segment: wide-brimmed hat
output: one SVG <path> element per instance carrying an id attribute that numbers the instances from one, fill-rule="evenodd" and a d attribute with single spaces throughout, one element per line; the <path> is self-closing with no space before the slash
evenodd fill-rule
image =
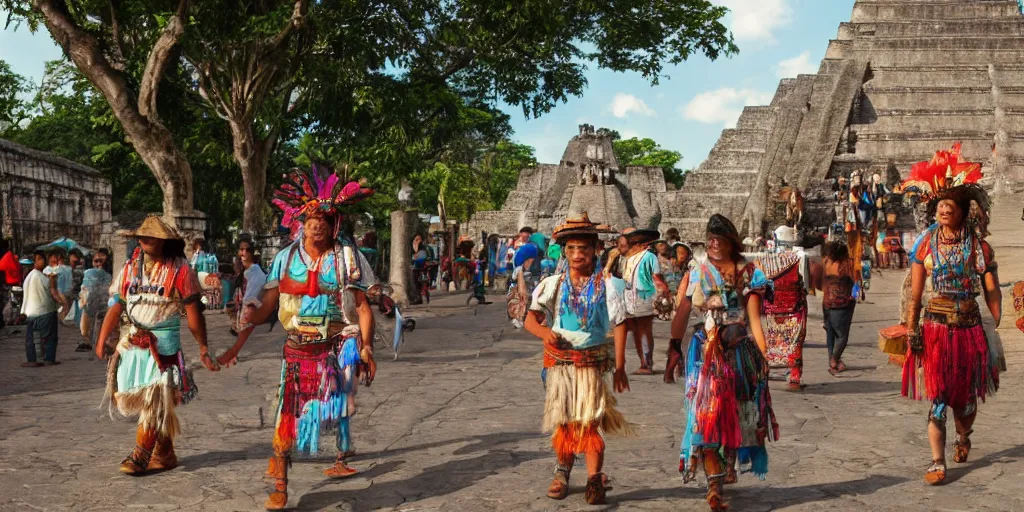
<path id="1" fill-rule="evenodd" d="M 567 218 L 564 223 L 555 228 L 552 237 L 557 243 L 563 243 L 567 238 L 574 237 L 590 237 L 597 238 L 600 232 L 597 225 L 590 220 L 587 212 L 582 212 L 579 216 Z"/>
<path id="2" fill-rule="evenodd" d="M 149 215 L 138 228 L 130 233 L 130 236 L 136 238 L 145 237 L 164 240 L 183 240 L 183 237 L 173 228 L 164 222 L 160 216 L 154 215 Z"/>
<path id="3" fill-rule="evenodd" d="M 654 242 L 660 238 L 660 232 L 654 229 L 646 229 L 628 228 L 622 232 L 622 233 L 631 244 L 638 243 L 642 243 L 649 244 Z"/>

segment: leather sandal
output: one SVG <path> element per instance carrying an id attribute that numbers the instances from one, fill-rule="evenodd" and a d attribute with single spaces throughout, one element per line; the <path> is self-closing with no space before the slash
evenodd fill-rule
<path id="1" fill-rule="evenodd" d="M 333 479 L 341 479 L 350 477 L 358 473 L 358 470 L 348 466 L 344 459 L 343 455 L 339 454 L 333 466 L 323 470 L 323 474 L 327 477 Z"/>
<path id="2" fill-rule="evenodd" d="M 924 477 L 925 481 L 930 485 L 941 485 L 946 480 L 946 467 L 945 460 L 941 459 L 936 459 L 928 469 Z"/>
<path id="3" fill-rule="evenodd" d="M 555 474 L 547 492 L 547 497 L 557 500 L 565 499 L 569 493 L 569 476 L 570 470 L 563 467 L 558 467 L 555 472 Z"/>
<path id="4" fill-rule="evenodd" d="M 605 475 L 602 473 L 598 473 L 589 477 L 587 483 L 585 493 L 585 501 L 590 505 L 602 505 L 606 503 Z"/>
<path id="5" fill-rule="evenodd" d="M 140 475 L 146 472 L 153 452 L 140 445 L 136 445 L 134 449 L 129 454 L 121 463 L 119 468 L 120 472 L 131 475 Z"/>
<path id="6" fill-rule="evenodd" d="M 963 433 L 958 433 L 954 442 L 954 453 L 953 460 L 957 463 L 966 463 L 968 460 L 969 454 L 971 447 L 971 442 L 969 437 L 973 432 L 973 428 Z"/>

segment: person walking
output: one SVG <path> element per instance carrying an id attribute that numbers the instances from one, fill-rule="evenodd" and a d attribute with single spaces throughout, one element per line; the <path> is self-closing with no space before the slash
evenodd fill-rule
<path id="1" fill-rule="evenodd" d="M 825 244 L 822 252 L 823 282 L 821 286 L 824 324 L 829 360 L 829 373 L 835 375 L 847 369 L 842 357 L 848 342 L 850 329 L 857 301 L 853 293 L 855 278 L 854 265 L 845 242 L 830 241 Z"/>
<path id="2" fill-rule="evenodd" d="M 56 359 L 57 331 L 58 326 L 57 311 L 57 303 L 54 296 L 54 288 L 51 284 L 51 280 L 43 272 L 46 267 L 47 258 L 44 252 L 36 250 L 33 256 L 33 269 L 26 277 L 23 287 L 23 297 L 20 317 L 20 321 L 26 323 L 26 362 L 22 363 L 22 367 L 38 367 L 46 364 L 53 365 L 57 364 Z M 34 336 L 38 335 L 43 349 L 44 362 L 37 362 L 37 351 Z"/>
<path id="3" fill-rule="evenodd" d="M 101 250 L 94 254 L 92 260 L 92 267 L 84 272 L 78 300 L 82 311 L 80 322 L 80 329 L 83 339 L 76 348 L 76 352 L 89 352 L 95 343 L 94 335 L 98 324 L 102 323 L 108 309 L 109 289 L 113 276 L 106 270 L 107 258 L 107 252 Z"/>

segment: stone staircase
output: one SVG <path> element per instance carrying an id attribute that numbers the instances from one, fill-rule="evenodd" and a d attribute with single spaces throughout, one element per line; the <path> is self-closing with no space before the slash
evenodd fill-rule
<path id="1" fill-rule="evenodd" d="M 892 164 L 905 175 L 913 163 L 930 158 L 934 152 L 961 141 L 966 159 L 983 162 L 998 191 L 1016 191 L 1024 185 L 1024 19 L 1016 0 L 856 0 L 850 22 L 840 24 L 836 39 L 830 41 L 818 73 L 781 81 L 770 106 L 746 107 L 735 129 L 726 129 L 705 162 L 687 178 L 686 187 L 673 197 L 678 204 L 663 205 L 662 228 L 676 226 L 687 240 L 701 240 L 708 215 L 718 212 L 730 216 L 742 231 L 741 220 L 748 219 L 751 227 L 772 229 L 782 220 L 775 199 L 783 182 L 798 185 L 807 199 L 806 227 L 818 227 L 830 217 L 828 185 L 833 177 L 861 168 L 882 171 Z"/>

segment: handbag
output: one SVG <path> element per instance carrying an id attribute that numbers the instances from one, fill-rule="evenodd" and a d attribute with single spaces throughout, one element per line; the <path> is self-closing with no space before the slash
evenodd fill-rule
<path id="1" fill-rule="evenodd" d="M 908 330 L 905 325 L 899 324 L 881 329 L 878 336 L 879 349 L 884 353 L 896 356 L 905 356 L 909 340 L 909 335 Z"/>

